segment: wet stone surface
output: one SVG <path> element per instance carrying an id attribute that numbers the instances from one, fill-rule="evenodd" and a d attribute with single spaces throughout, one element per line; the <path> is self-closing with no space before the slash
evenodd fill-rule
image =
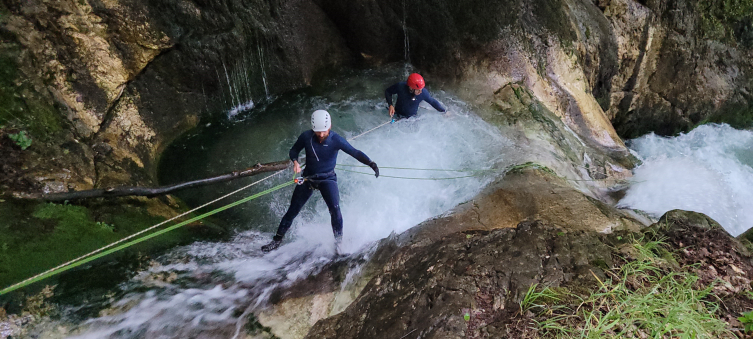
<path id="1" fill-rule="evenodd" d="M 505 320 L 519 310 L 518 304 L 530 285 L 537 283 L 553 287 L 575 279 L 592 279 L 591 270 L 598 276 L 603 276 L 603 272 L 591 264 L 598 262 L 612 264 L 610 248 L 601 239 L 606 236 L 591 232 L 569 232 L 537 222 L 523 222 L 514 229 L 505 229 L 488 232 L 467 232 L 453 234 L 437 242 L 421 247 L 407 247 L 396 252 L 381 273 L 372 278 L 358 299 L 342 313 L 317 323 L 306 338 L 346 338 L 401 337 L 410 332 L 423 338 L 492 337 L 503 334 Z"/>

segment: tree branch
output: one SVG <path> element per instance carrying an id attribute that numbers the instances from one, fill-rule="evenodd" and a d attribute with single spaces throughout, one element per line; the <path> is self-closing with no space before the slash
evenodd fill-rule
<path id="1" fill-rule="evenodd" d="M 285 169 L 289 166 L 290 160 L 281 161 L 262 164 L 257 164 L 250 168 L 240 171 L 236 171 L 222 175 L 203 179 L 154 188 L 144 187 L 120 187 L 104 189 L 98 189 L 46 194 L 42 193 L 20 194 L 19 197 L 23 199 L 27 199 L 47 201 L 60 201 L 107 197 L 107 198 L 127 196 L 140 196 L 153 197 L 172 193 L 179 190 L 230 181 L 236 179 L 255 175 L 261 173 L 277 171 Z"/>

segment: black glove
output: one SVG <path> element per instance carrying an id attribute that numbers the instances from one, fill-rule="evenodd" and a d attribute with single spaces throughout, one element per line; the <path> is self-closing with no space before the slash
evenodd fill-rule
<path id="1" fill-rule="evenodd" d="M 375 177 L 379 178 L 379 168 L 378 168 L 376 163 L 372 161 L 369 165 L 375 173 Z"/>

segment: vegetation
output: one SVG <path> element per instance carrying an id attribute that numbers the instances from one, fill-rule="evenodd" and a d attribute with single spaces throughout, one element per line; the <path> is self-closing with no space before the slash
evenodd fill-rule
<path id="1" fill-rule="evenodd" d="M 730 43 L 737 42 L 748 48 L 753 47 L 753 1 L 747 0 L 703 0 L 698 2 L 698 6 L 701 16 L 701 29 L 705 38 Z"/>
<path id="2" fill-rule="evenodd" d="M 561 177 L 553 170 L 543 165 L 533 162 L 525 162 L 527 163 L 518 164 L 510 166 L 505 169 L 505 173 L 520 173 L 529 168 L 536 169 L 550 174 L 557 177 Z"/>
<path id="3" fill-rule="evenodd" d="M 746 312 L 740 317 L 738 317 L 738 321 L 744 326 L 744 330 L 746 333 L 753 332 L 753 311 L 748 311 L 750 312 Z"/>
<path id="4" fill-rule="evenodd" d="M 26 77 L 19 70 L 19 66 L 16 60 L 21 53 L 20 48 L 12 43 L 0 44 L 0 125 L 6 125 L 6 127 L 26 130 L 25 135 L 32 136 L 39 140 L 46 140 L 63 129 L 62 115 L 58 111 L 42 94 L 37 93 Z"/>
<path id="5" fill-rule="evenodd" d="M 632 238 L 627 244 L 631 258 L 624 258 L 624 262 L 620 267 L 606 270 L 607 280 L 600 279 L 592 272 L 598 283 L 597 290 L 587 293 L 579 293 L 564 289 L 538 288 L 534 286 L 528 291 L 520 305 L 521 311 L 533 313 L 538 335 L 547 338 L 627 338 L 733 338 L 734 334 L 726 328 L 727 324 L 715 315 L 718 305 L 712 291 L 713 285 L 700 287 L 698 275 L 681 270 L 666 251 L 661 240 L 653 241 Z"/>
<path id="6" fill-rule="evenodd" d="M 699 123 L 696 127 L 708 123 L 726 123 L 735 128 L 742 129 L 753 127 L 753 103 L 749 106 L 741 104 L 734 104 L 728 105 L 709 116 Z"/>
<path id="7" fill-rule="evenodd" d="M 18 146 L 23 150 L 24 150 L 31 146 L 32 142 L 32 140 L 30 136 L 25 132 L 27 131 L 20 131 L 20 132 L 13 134 L 9 134 L 8 137 L 15 142 L 17 146 Z"/>
<path id="8" fill-rule="evenodd" d="M 5 287 L 88 252 L 120 239 L 163 220 L 163 218 L 151 216 L 141 207 L 126 206 L 118 207 L 120 211 L 107 211 L 100 215 L 94 216 L 91 209 L 81 206 L 66 204 L 43 203 L 22 205 L 7 201 L 0 204 L 0 239 L 0 287 Z M 176 244 L 176 237 L 183 237 L 180 231 L 172 236 L 161 237 L 147 244 L 135 247 L 136 251 Z"/>

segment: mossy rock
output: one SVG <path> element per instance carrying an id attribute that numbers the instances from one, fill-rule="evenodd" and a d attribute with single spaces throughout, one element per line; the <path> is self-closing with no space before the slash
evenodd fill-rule
<path id="1" fill-rule="evenodd" d="M 490 112 L 482 111 L 478 114 L 486 121 L 497 126 L 518 125 L 525 131 L 540 130 L 549 136 L 552 142 L 558 145 L 568 158 L 575 163 L 581 162 L 580 158 L 573 149 L 573 145 L 577 145 L 578 141 L 568 140 L 569 135 L 564 124 L 559 117 L 545 107 L 528 88 L 519 83 L 509 83 L 494 92 Z"/>
<path id="2" fill-rule="evenodd" d="M 701 21 L 700 27 L 704 38 L 711 39 L 727 43 L 736 43 L 741 45 L 746 48 L 753 48 L 753 2 L 746 0 L 703 0 L 697 2 L 697 13 L 699 13 Z"/>
<path id="3" fill-rule="evenodd" d="M 707 123 L 726 123 L 737 129 L 745 129 L 753 127 L 753 100 L 750 104 L 738 103 L 727 104 L 725 107 L 710 115 L 700 122 L 696 127 Z"/>
<path id="4" fill-rule="evenodd" d="M 0 44 L 0 126 L 11 125 L 16 128 L 28 130 L 34 139 L 49 140 L 52 135 L 62 131 L 64 124 L 60 113 L 53 103 L 42 94 L 35 91 L 34 87 L 19 70 L 19 65 L 17 61 L 18 56 L 21 52 L 17 45 L 10 43 Z"/>
<path id="5" fill-rule="evenodd" d="M 81 205 L 42 203 L 12 200 L 0 203 L 0 246 L 0 287 L 5 287 L 130 235 L 165 220 L 162 216 L 152 215 L 144 204 L 123 202 L 101 205 Z M 106 285 L 114 287 L 125 279 L 127 274 L 137 268 L 128 269 L 129 265 L 143 260 L 145 255 L 160 253 L 166 249 L 195 240 L 197 233 L 194 226 L 202 226 L 198 235 L 205 239 L 208 235 L 203 229 L 217 229 L 210 221 L 202 221 L 135 245 L 87 265 L 51 278 L 31 288 L 38 288 L 43 284 L 55 284 L 62 281 L 73 282 L 72 287 L 80 290 L 81 286 Z M 219 233 L 211 230 L 209 236 Z"/>
<path id="6" fill-rule="evenodd" d="M 657 224 L 661 227 L 669 229 L 676 227 L 690 226 L 708 230 L 715 229 L 725 230 L 718 222 L 717 222 L 708 216 L 702 213 L 675 209 L 667 212 L 661 216 Z"/>

